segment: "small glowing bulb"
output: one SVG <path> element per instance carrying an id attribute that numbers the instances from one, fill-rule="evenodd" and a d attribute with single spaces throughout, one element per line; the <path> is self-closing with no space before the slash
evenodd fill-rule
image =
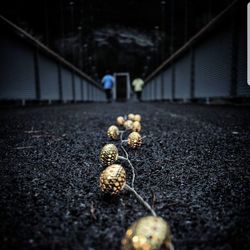
<path id="1" fill-rule="evenodd" d="M 135 115 L 131 113 L 129 114 L 128 115 L 128 119 L 132 121 L 134 121 L 134 119 Z"/>
<path id="2" fill-rule="evenodd" d="M 109 127 L 107 131 L 107 133 L 108 137 L 115 140 L 119 139 L 119 130 L 117 126 L 113 125 Z"/>
<path id="3" fill-rule="evenodd" d="M 134 121 L 142 122 L 141 121 L 141 115 L 137 114 L 134 116 Z"/>
<path id="4" fill-rule="evenodd" d="M 121 165 L 117 164 L 114 164 L 109 166 L 104 170 L 103 170 L 100 176 L 100 187 L 103 192 L 106 193 L 113 195 L 118 194 L 124 187 L 126 183 L 126 174 L 125 170 Z"/>
<path id="5" fill-rule="evenodd" d="M 140 122 L 136 121 L 134 122 L 133 123 L 133 129 L 131 129 L 135 132 L 140 132 L 141 130 L 141 126 Z"/>
<path id="6" fill-rule="evenodd" d="M 113 144 L 106 144 L 102 149 L 100 155 L 100 160 L 103 166 L 108 166 L 116 162 L 118 158 L 118 151 L 117 147 Z"/>
<path id="7" fill-rule="evenodd" d="M 124 125 L 125 129 L 130 130 L 133 128 L 133 122 L 134 121 L 128 120 L 124 122 Z"/>
<path id="8" fill-rule="evenodd" d="M 171 240 L 172 238 L 169 226 L 165 220 L 160 217 L 154 216 L 147 216 L 139 219 L 129 227 L 124 236 L 122 240 L 122 250 L 139 250 L 143 249 L 152 250 L 158 250 L 165 245 L 170 250 L 172 246 Z"/>
<path id="9" fill-rule="evenodd" d="M 123 125 L 125 121 L 124 117 L 120 116 L 118 116 L 116 120 L 116 121 L 118 125 Z"/>
<path id="10" fill-rule="evenodd" d="M 132 148 L 136 148 L 140 147 L 142 143 L 142 139 L 141 135 L 137 132 L 133 132 L 129 134 L 128 139 L 128 145 Z"/>

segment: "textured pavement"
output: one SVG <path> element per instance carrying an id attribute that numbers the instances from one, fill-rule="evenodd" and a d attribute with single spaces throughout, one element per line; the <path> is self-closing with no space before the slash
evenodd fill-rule
<path id="1" fill-rule="evenodd" d="M 120 242 L 125 230 L 137 219 L 149 213 L 129 192 L 123 191 L 117 198 L 109 198 L 102 195 L 98 186 L 99 175 L 103 168 L 98 160 L 101 147 L 110 141 L 106 135 L 107 128 L 114 123 L 116 116 L 131 113 L 140 113 L 142 117 L 142 135 L 146 136 L 141 149 L 128 151 L 136 173 L 135 188 L 154 208 L 157 214 L 167 220 L 170 225 L 176 250 L 193 249 L 250 249 L 250 149 L 250 107 L 186 105 L 176 105 L 164 103 L 124 103 L 102 104 L 98 103 L 42 107 L 33 107 L 6 109 L 0 110 L 0 221 L 0 249 L 52 249 L 115 250 L 120 249 Z M 132 181 L 129 167 L 125 164 L 128 182 Z"/>

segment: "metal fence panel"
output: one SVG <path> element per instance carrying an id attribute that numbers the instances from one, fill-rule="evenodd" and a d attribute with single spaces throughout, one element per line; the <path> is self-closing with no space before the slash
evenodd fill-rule
<path id="1" fill-rule="evenodd" d="M 102 94 L 100 93 L 102 93 L 100 89 L 97 89 L 97 91 L 98 101 L 102 101 Z"/>
<path id="2" fill-rule="evenodd" d="M 95 88 L 96 87 L 92 86 L 92 101 L 96 100 L 95 99 L 95 94 L 94 96 L 95 92 Z"/>
<path id="3" fill-rule="evenodd" d="M 155 79 L 151 80 L 149 87 L 150 85 L 150 99 L 148 100 L 153 101 L 154 99 L 154 91 L 155 87 L 154 84 L 154 80 Z"/>
<path id="4" fill-rule="evenodd" d="M 147 86 L 147 100 L 150 100 L 150 83 L 148 83 Z"/>
<path id="5" fill-rule="evenodd" d="M 83 79 L 83 89 L 84 101 L 88 101 L 88 84 L 85 79 L 84 81 Z"/>
<path id="6" fill-rule="evenodd" d="M 41 99 L 44 100 L 58 100 L 60 99 L 59 88 L 58 69 L 58 65 L 51 60 L 45 57 L 44 55 L 40 54 L 39 57 L 39 71 L 40 87 L 40 91 Z"/>
<path id="7" fill-rule="evenodd" d="M 157 88 L 157 83 L 156 78 L 154 78 L 152 83 L 153 95 L 152 100 L 156 100 Z"/>
<path id="8" fill-rule="evenodd" d="M 245 23 L 241 25 L 239 29 L 238 52 L 237 71 L 237 95 L 240 96 L 250 96 L 250 87 L 247 83 L 247 34 L 246 30 L 247 28 L 245 24 Z"/>
<path id="9" fill-rule="evenodd" d="M 152 83 L 152 100 L 155 100 L 156 98 L 156 79 L 155 78 L 153 79 L 151 85 Z"/>
<path id="10" fill-rule="evenodd" d="M 78 101 L 83 99 L 90 100 L 104 98 L 104 93 L 96 87 L 92 81 L 85 82 L 83 87 L 81 83 L 80 73 L 74 76 L 75 69 L 68 63 L 63 61 L 60 57 L 51 52 L 44 47 L 39 47 L 40 43 L 29 37 L 28 38 L 24 32 L 22 37 L 7 29 L 3 29 L 0 41 L 0 100 L 61 100 L 68 101 L 74 99 Z"/>
<path id="11" fill-rule="evenodd" d="M 144 99 L 147 100 L 149 100 L 149 89 L 148 85 L 146 85 L 145 90 L 145 95 Z"/>
<path id="12" fill-rule="evenodd" d="M 96 87 L 95 89 L 95 96 L 94 94 L 95 98 L 95 101 L 99 101 L 99 91 Z"/>
<path id="13" fill-rule="evenodd" d="M 95 101 L 96 101 L 96 88 L 94 86 L 92 89 L 92 100 Z"/>
<path id="14" fill-rule="evenodd" d="M 180 99 L 192 98 L 191 97 L 191 53 L 187 53 L 179 59 L 175 65 L 175 98 Z"/>
<path id="15" fill-rule="evenodd" d="M 80 89 L 81 101 L 85 100 L 84 99 L 83 86 L 84 88 L 83 84 L 83 80 L 84 79 L 80 78 Z"/>
<path id="16" fill-rule="evenodd" d="M 142 95 L 141 96 L 142 100 L 146 100 L 145 95 L 146 97 L 146 88 L 145 86 L 142 92 Z"/>
<path id="17" fill-rule="evenodd" d="M 98 101 L 98 91 L 96 87 L 94 89 L 94 101 Z"/>
<path id="18" fill-rule="evenodd" d="M 155 96 L 154 95 L 155 90 L 154 79 L 152 79 L 150 83 L 150 100 L 154 100 Z"/>
<path id="19" fill-rule="evenodd" d="M 168 67 L 164 73 L 163 71 L 163 99 L 166 100 L 172 99 L 172 69 L 170 66 L 169 69 Z"/>
<path id="20" fill-rule="evenodd" d="M 87 88 L 88 86 L 87 90 L 88 88 L 88 101 L 91 101 L 92 99 L 92 92 L 91 94 L 92 89 L 90 84 L 88 82 Z"/>
<path id="21" fill-rule="evenodd" d="M 91 100 L 90 91 L 90 85 L 87 81 L 87 101 L 90 101 Z"/>
<path id="22" fill-rule="evenodd" d="M 64 101 L 73 100 L 73 93 L 72 80 L 72 76 L 71 72 L 69 72 L 66 68 L 62 68 L 62 93 L 63 99 Z"/>
<path id="23" fill-rule="evenodd" d="M 89 100 L 92 101 L 93 101 L 93 86 L 89 84 Z"/>
<path id="24" fill-rule="evenodd" d="M 146 101 L 148 100 L 148 85 L 146 85 L 143 90 L 142 95 L 142 99 Z"/>
<path id="25" fill-rule="evenodd" d="M 104 101 L 104 96 L 102 91 L 100 91 L 100 100 L 101 102 Z"/>
<path id="26" fill-rule="evenodd" d="M 146 100 L 147 89 L 146 86 L 145 86 L 142 93 L 142 100 Z"/>
<path id="27" fill-rule="evenodd" d="M 95 101 L 100 101 L 100 90 L 96 88 L 95 91 Z"/>
<path id="28" fill-rule="evenodd" d="M 75 75 L 74 77 L 75 91 L 75 99 L 76 101 L 80 101 L 81 99 L 81 80 L 79 76 Z"/>
<path id="29" fill-rule="evenodd" d="M 36 95 L 34 61 L 34 53 L 25 43 L 21 43 L 19 40 L 15 40 L 10 37 L 6 36 L 2 36 L 0 40 L 0 66 L 1 70 L 0 77 L 0 99 L 4 100 L 9 99 L 35 99 Z"/>
<path id="30" fill-rule="evenodd" d="M 82 81 L 82 95 L 83 99 L 81 100 L 85 101 L 85 82 L 83 78 Z"/>
<path id="31" fill-rule="evenodd" d="M 161 75 L 158 75 L 155 80 L 156 88 L 155 98 L 156 100 L 160 100 L 162 99 L 161 88 Z"/>
<path id="32" fill-rule="evenodd" d="M 87 100 L 90 101 L 91 101 L 91 86 L 87 81 Z"/>
<path id="33" fill-rule="evenodd" d="M 146 87 L 148 85 L 144 86 L 142 93 L 142 99 L 145 100 L 146 100 L 146 90 L 147 92 Z"/>
<path id="34" fill-rule="evenodd" d="M 206 97 L 225 97 L 230 95 L 231 77 L 231 68 L 232 46 L 232 29 L 227 30 L 218 32 L 199 45 L 195 50 L 195 86 L 194 95 L 199 98 Z"/>

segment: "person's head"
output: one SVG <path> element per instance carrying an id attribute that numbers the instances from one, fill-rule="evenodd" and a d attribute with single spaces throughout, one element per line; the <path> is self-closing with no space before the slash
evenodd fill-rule
<path id="1" fill-rule="evenodd" d="M 105 75 L 110 75 L 111 74 L 110 70 L 106 70 L 105 73 Z"/>

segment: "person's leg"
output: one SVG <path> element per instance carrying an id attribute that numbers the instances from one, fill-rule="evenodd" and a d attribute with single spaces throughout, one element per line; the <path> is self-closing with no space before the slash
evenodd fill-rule
<path id="1" fill-rule="evenodd" d="M 139 92 L 138 91 L 134 92 L 136 93 L 137 100 L 139 100 Z"/>
<path id="2" fill-rule="evenodd" d="M 112 98 L 112 90 L 110 89 L 108 89 L 108 102 L 111 102 Z"/>
<path id="3" fill-rule="evenodd" d="M 105 89 L 106 99 L 108 103 L 109 100 L 109 89 Z"/>
<path id="4" fill-rule="evenodd" d="M 141 91 L 138 91 L 138 97 L 139 101 L 141 101 L 141 97 L 142 93 Z"/>

